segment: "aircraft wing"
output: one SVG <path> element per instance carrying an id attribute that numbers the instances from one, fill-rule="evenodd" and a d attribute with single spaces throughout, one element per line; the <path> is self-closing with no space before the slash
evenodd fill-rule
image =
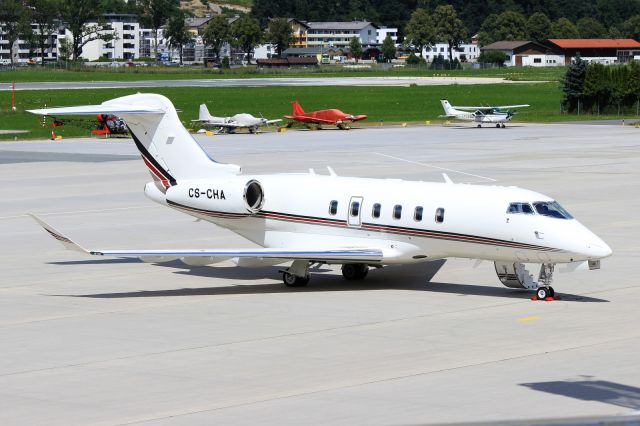
<path id="1" fill-rule="evenodd" d="M 493 108 L 497 109 L 501 109 L 518 108 L 528 107 L 531 105 L 525 104 L 521 104 L 523 105 L 515 105 L 497 106 L 493 107 Z"/>
<path id="2" fill-rule="evenodd" d="M 269 124 L 273 124 L 278 123 L 282 121 L 282 119 L 275 119 L 271 120 L 267 120 L 266 123 Z"/>
<path id="3" fill-rule="evenodd" d="M 39 224 L 54 238 L 62 243 L 67 249 L 93 255 L 132 258 L 139 258 L 159 262 L 169 261 L 177 259 L 188 258 L 194 260 L 210 258 L 228 259 L 235 258 L 265 258 L 291 260 L 299 259 L 314 261 L 354 262 L 380 262 L 383 258 L 382 250 L 362 247 L 326 248 L 319 249 L 311 247 L 305 248 L 261 248 L 239 249 L 122 249 L 101 250 L 97 249 L 86 249 L 64 235 L 35 215 L 29 215 Z"/>
<path id="4" fill-rule="evenodd" d="M 313 117 L 301 116 L 283 116 L 286 118 L 298 121 L 309 123 L 330 124 L 335 124 L 337 120 L 327 120 Z"/>

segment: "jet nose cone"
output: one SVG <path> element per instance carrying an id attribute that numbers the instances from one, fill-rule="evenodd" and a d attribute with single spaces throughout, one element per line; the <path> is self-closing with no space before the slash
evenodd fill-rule
<path id="1" fill-rule="evenodd" d="M 612 255 L 612 249 L 602 240 L 598 239 L 597 241 L 594 241 L 587 244 L 587 248 L 591 258 L 598 259 L 607 257 Z"/>

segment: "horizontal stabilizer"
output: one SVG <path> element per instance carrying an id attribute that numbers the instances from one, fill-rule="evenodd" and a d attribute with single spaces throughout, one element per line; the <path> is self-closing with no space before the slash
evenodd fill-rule
<path id="1" fill-rule="evenodd" d="M 165 111 L 156 107 L 149 107 L 138 105 L 125 105 L 106 102 L 99 105 L 76 106 L 70 107 L 49 108 L 30 110 L 28 112 L 38 115 L 82 115 L 107 114 L 163 114 Z"/>

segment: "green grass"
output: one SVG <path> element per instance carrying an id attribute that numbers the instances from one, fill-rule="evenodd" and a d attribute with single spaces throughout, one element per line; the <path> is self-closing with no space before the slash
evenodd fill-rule
<path id="1" fill-rule="evenodd" d="M 515 121 L 534 122 L 549 122 L 597 118 L 593 116 L 560 115 L 561 94 L 556 83 L 523 84 L 393 87 L 294 87 L 178 88 L 149 89 L 20 91 L 16 92 L 17 112 L 10 112 L 10 92 L 0 92 L 0 129 L 23 129 L 32 131 L 17 138 L 47 138 L 52 128 L 40 126 L 41 118 L 25 112 L 26 109 L 40 108 L 44 106 L 61 106 L 97 103 L 119 96 L 140 92 L 153 92 L 162 94 L 170 98 L 180 111 L 180 117 L 188 127 L 191 120 L 197 118 L 199 103 L 206 103 L 213 115 L 231 115 L 242 111 L 271 118 L 278 118 L 291 112 L 290 101 L 297 99 L 307 111 L 335 107 L 352 114 L 366 114 L 370 117 L 362 123 L 372 125 L 383 123 L 439 121 L 437 117 L 443 113 L 439 99 L 447 97 L 452 104 L 512 104 L 527 103 L 532 106 L 516 116 Z M 72 126 L 65 126 L 57 129 L 57 133 L 67 136 L 89 135 L 87 130 Z M 14 135 L 0 135 L 3 139 L 13 139 Z"/>
<path id="2" fill-rule="evenodd" d="M 145 80 L 162 79 L 194 79 L 210 78 L 215 79 L 265 77 L 303 77 L 308 76 L 331 77 L 352 76 L 356 77 L 381 76 L 453 76 L 476 77 L 497 77 L 523 81 L 558 81 L 565 71 L 565 67 L 535 68 L 531 67 L 482 69 L 446 70 L 430 70 L 423 67 L 410 67 L 385 69 L 377 65 L 369 69 L 350 69 L 332 65 L 324 65 L 318 68 L 273 70 L 269 69 L 258 69 L 254 66 L 224 70 L 209 70 L 198 67 L 151 67 L 93 68 L 85 67 L 69 70 L 32 67 L 12 70 L 8 69 L 0 71 L 0 83 L 8 83 L 14 80 L 18 85 L 22 82 L 44 82 Z"/>

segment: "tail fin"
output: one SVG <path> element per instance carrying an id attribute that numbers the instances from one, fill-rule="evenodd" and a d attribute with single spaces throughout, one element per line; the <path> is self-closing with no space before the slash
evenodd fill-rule
<path id="1" fill-rule="evenodd" d="M 446 99 L 441 99 L 441 103 L 444 109 L 445 113 L 445 115 L 454 115 L 454 114 L 456 111 Z"/>
<path id="2" fill-rule="evenodd" d="M 304 115 L 305 113 L 303 109 L 296 99 L 292 102 L 293 110 L 293 115 Z"/>
<path id="3" fill-rule="evenodd" d="M 199 108 L 199 120 L 202 121 L 208 121 L 212 119 L 212 116 L 211 116 L 207 107 L 206 104 L 201 104 Z"/>
<path id="4" fill-rule="evenodd" d="M 180 180 L 200 178 L 217 174 L 240 173 L 240 168 L 234 165 L 217 163 L 208 156 L 183 126 L 171 101 L 163 96 L 155 94 L 135 94 L 107 101 L 100 105 L 95 105 L 34 110 L 28 111 L 40 115 L 85 115 L 101 113 L 112 113 L 124 119 L 131 133 L 133 139 L 156 183 L 165 190 Z"/>

